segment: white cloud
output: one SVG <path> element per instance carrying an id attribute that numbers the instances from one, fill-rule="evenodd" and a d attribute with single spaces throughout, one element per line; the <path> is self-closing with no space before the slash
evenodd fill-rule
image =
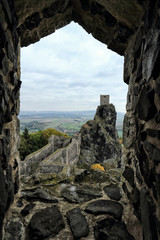
<path id="1" fill-rule="evenodd" d="M 99 102 L 99 98 L 100 94 L 110 94 L 112 103 L 116 106 L 117 111 L 125 111 L 127 85 L 123 81 L 123 58 L 111 51 L 103 44 L 96 40 L 82 29 L 78 24 L 72 23 L 59 30 L 47 37 L 42 39 L 37 43 L 21 50 L 21 77 L 22 81 L 21 96 L 21 110 L 43 110 L 47 111 L 62 110 L 95 110 Z"/>

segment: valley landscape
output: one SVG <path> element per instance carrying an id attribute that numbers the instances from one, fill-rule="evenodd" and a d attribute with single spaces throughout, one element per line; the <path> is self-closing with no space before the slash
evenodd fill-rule
<path id="1" fill-rule="evenodd" d="M 57 111 L 22 111 L 19 116 L 20 122 L 20 129 L 21 133 L 23 132 L 26 127 L 29 131 L 31 133 L 35 132 L 49 128 L 53 128 L 58 130 L 69 135 L 69 136 L 73 136 L 75 134 L 80 131 L 81 126 L 87 122 L 88 120 L 92 120 L 94 117 L 95 113 L 94 109 L 90 111 L 73 111 L 69 112 L 63 111 L 65 112 Z M 117 112 L 117 120 L 116 125 L 119 137 L 120 138 L 122 138 L 122 133 L 123 123 L 124 113 Z"/>

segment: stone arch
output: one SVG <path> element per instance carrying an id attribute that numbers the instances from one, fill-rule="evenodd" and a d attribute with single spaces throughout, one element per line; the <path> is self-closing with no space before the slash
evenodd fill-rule
<path id="1" fill-rule="evenodd" d="M 18 181 L 18 124 L 17 115 L 19 111 L 19 90 L 20 86 L 19 49 L 20 46 L 26 46 L 53 32 L 57 29 L 73 21 L 77 22 L 97 39 L 106 44 L 109 48 L 118 53 L 125 56 L 124 73 L 124 81 L 129 84 L 129 88 L 127 104 L 127 112 L 124 123 L 125 169 L 123 175 L 126 180 L 123 184 L 123 189 L 127 196 L 130 203 L 133 207 L 136 216 L 140 221 L 143 231 L 143 239 L 147 240 L 150 239 L 158 240 L 160 236 L 160 231 L 159 227 L 160 223 L 159 206 L 160 193 L 159 189 L 160 185 L 160 129 L 160 102 L 159 79 L 160 73 L 159 69 L 160 51 L 159 45 L 160 41 L 160 32 L 159 1 L 146 0 L 148 1 L 133 0 L 129 1 L 123 0 L 106 1 L 102 0 L 54 0 L 40 1 L 0 0 L 0 55 L 0 97 L 1 101 L 0 110 L 0 190 L 1 194 L 0 201 L 0 227 L 6 212 L 13 200 L 14 195 L 17 191 Z"/>
<path id="2" fill-rule="evenodd" d="M 72 1 L 71 0 L 63 1 L 65 0 L 56 1 L 47 1 L 47 3 L 43 3 L 43 1 L 36 1 L 34 4 L 29 2 L 23 3 L 23 7 L 19 1 L 15 1 L 15 5 L 17 13 L 19 16 L 18 28 L 21 38 L 21 46 L 26 46 L 32 43 L 37 41 L 41 38 L 52 33 L 57 29 L 62 27 L 68 24 L 72 21 L 76 22 L 84 28 L 87 32 L 92 34 L 95 38 L 104 43 L 110 48 L 114 51 L 122 55 L 124 54 L 124 51 L 127 45 L 128 39 L 134 32 L 140 21 L 142 16 L 142 6 L 136 4 L 135 1 L 132 1 L 133 4 L 128 4 L 123 0 L 123 6 L 119 10 L 120 3 L 119 1 L 104 3 L 101 1 L 76 0 Z"/>

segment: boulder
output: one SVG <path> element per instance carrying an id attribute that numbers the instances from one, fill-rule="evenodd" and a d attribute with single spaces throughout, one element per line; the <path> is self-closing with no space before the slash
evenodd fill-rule
<path id="1" fill-rule="evenodd" d="M 108 239 L 111 240 L 134 240 L 133 236 L 130 235 L 126 229 L 126 227 L 124 223 L 120 221 L 120 222 L 112 218 L 108 218 L 98 222 L 97 222 L 94 228 L 94 236 L 96 240 Z"/>
<path id="2" fill-rule="evenodd" d="M 27 189 L 23 190 L 20 192 L 22 196 L 22 198 L 26 198 L 27 200 L 38 201 L 44 202 L 47 203 L 57 203 L 58 201 L 57 199 L 48 192 L 41 188 L 35 188 L 31 189 Z"/>
<path id="3" fill-rule="evenodd" d="M 65 226 L 62 216 L 57 206 L 51 206 L 53 207 L 48 207 L 39 211 L 33 215 L 31 219 L 28 228 L 29 226 L 29 234 L 31 239 L 36 240 L 44 239 L 52 236 L 53 237 L 57 235 Z"/>
<path id="4" fill-rule="evenodd" d="M 93 215 L 107 214 L 112 216 L 116 218 L 117 219 L 121 219 L 123 211 L 123 206 L 119 203 L 114 201 L 108 200 L 98 200 L 93 202 L 92 202 L 88 204 L 85 210 L 88 213 L 95 214 Z"/>
<path id="5" fill-rule="evenodd" d="M 86 185 L 80 186 L 73 184 L 72 184 L 65 186 L 61 191 L 61 196 L 67 201 L 71 203 L 80 203 L 89 201 L 97 198 L 102 197 L 102 193 L 97 190 L 98 189 L 91 187 L 93 186 Z"/>
<path id="6" fill-rule="evenodd" d="M 103 189 L 107 196 L 109 196 L 111 199 L 119 201 L 120 200 L 122 196 L 121 197 L 120 189 L 117 185 L 113 184 L 111 184 L 106 186 L 103 188 Z"/>
<path id="7" fill-rule="evenodd" d="M 84 216 L 81 212 L 81 209 L 79 208 L 76 208 L 72 209 L 73 210 L 67 212 L 67 219 L 69 223 L 70 227 L 75 239 L 78 239 L 82 237 L 87 237 L 89 232 L 89 226 L 87 222 L 85 217 Z"/>

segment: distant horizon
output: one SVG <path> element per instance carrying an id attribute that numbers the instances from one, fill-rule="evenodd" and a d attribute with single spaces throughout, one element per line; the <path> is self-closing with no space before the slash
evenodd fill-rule
<path id="1" fill-rule="evenodd" d="M 91 111 L 95 112 L 96 110 L 97 109 L 93 110 L 67 110 L 69 111 L 65 110 L 20 110 L 20 113 L 25 112 L 37 112 L 35 113 L 42 112 L 47 112 L 45 113 L 50 112 L 60 112 L 58 113 L 63 112 L 93 112 Z M 125 112 L 116 111 L 117 113 L 121 113 L 125 114 Z"/>

